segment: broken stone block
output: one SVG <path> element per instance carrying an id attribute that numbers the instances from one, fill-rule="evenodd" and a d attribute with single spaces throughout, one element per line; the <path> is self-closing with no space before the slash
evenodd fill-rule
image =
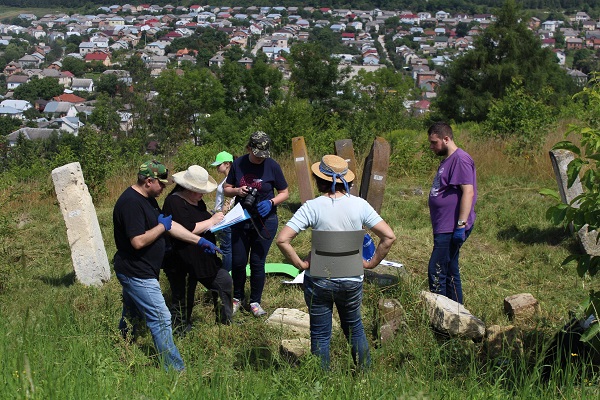
<path id="1" fill-rule="evenodd" d="M 506 326 L 493 325 L 488 327 L 487 326 L 484 342 L 484 346 L 486 354 L 489 358 L 496 358 L 502 356 L 510 357 L 514 359 L 519 358 L 523 355 L 523 344 L 520 330 L 516 327 L 512 325 Z"/>
<path id="2" fill-rule="evenodd" d="M 463 305 L 444 296 L 426 291 L 421 291 L 421 297 L 425 303 L 427 309 L 431 324 L 435 329 L 451 336 L 455 336 L 467 338 L 478 341 L 484 337 L 485 331 L 485 326 L 484 322 L 472 315 Z"/>
<path id="3" fill-rule="evenodd" d="M 310 318 L 309 314 L 297 309 L 283 308 L 277 308 L 266 321 L 267 324 L 277 325 L 282 326 L 296 333 L 306 337 L 310 337 Z"/>
<path id="4" fill-rule="evenodd" d="M 382 345 L 393 341 L 399 329 L 406 326 L 404 319 L 404 310 L 400 303 L 397 299 L 381 299 L 378 304 L 378 307 L 380 315 L 380 340 Z"/>
<path id="5" fill-rule="evenodd" d="M 76 162 L 56 168 L 51 173 L 60 207 L 67 229 L 67 236 L 71 250 L 71 254 L 76 278 L 83 284 L 87 286 L 99 286 L 110 279 L 110 267 L 96 213 L 90 194 L 84 180 L 80 164 Z"/>
<path id="6" fill-rule="evenodd" d="M 290 364 L 294 365 L 298 363 L 301 358 L 310 353 L 310 349 L 311 343 L 310 339 L 304 338 L 298 338 L 294 339 L 286 339 L 281 341 L 280 348 L 280 353 L 284 359 L 286 359 Z"/>
<path id="7" fill-rule="evenodd" d="M 540 306 L 538 301 L 529 292 L 520 294 L 509 296 L 504 299 L 504 309 L 509 318 L 515 323 L 532 323 L 535 316 L 537 316 L 540 312 Z"/>

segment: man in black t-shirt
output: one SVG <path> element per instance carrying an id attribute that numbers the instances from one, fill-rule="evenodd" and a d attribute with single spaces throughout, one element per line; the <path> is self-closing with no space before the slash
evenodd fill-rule
<path id="1" fill-rule="evenodd" d="M 133 322 L 133 333 L 135 333 L 137 320 L 145 319 L 165 368 L 172 368 L 179 371 L 184 370 L 184 364 L 180 354 L 173 341 L 171 322 L 171 315 L 167 307 L 158 282 L 159 273 L 165 251 L 165 232 L 180 240 L 190 243 L 196 243 L 208 251 L 215 252 L 204 240 L 162 214 L 156 199 L 170 181 L 167 168 L 157 161 L 148 161 L 140 166 L 136 183 L 125 190 L 116 203 L 113 211 L 114 237 L 117 249 L 114 259 L 115 273 L 123 288 L 123 311 L 119 327 L 125 338 L 128 331 L 127 321 Z"/>

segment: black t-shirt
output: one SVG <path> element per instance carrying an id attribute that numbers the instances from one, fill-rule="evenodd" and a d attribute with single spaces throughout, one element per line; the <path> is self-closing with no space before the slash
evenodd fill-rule
<path id="1" fill-rule="evenodd" d="M 238 158 L 234 161 L 225 182 L 236 187 L 242 187 L 247 186 L 258 189 L 258 201 L 269 200 L 275 197 L 274 190 L 280 191 L 286 189 L 288 186 L 280 166 L 276 161 L 271 158 L 266 158 L 261 164 L 255 164 L 250 161 L 248 153 Z M 273 207 L 272 212 L 276 212 L 276 207 Z M 243 199 L 238 199 L 238 201 L 243 201 Z"/>
<path id="2" fill-rule="evenodd" d="M 123 193 L 116 202 L 113 212 L 114 238 L 117 249 L 114 259 L 115 272 L 131 277 L 145 279 L 158 278 L 165 250 L 165 241 L 164 236 L 160 236 L 156 241 L 141 249 L 137 250 L 132 247 L 130 239 L 136 236 L 141 235 L 158 225 L 158 216 L 161 211 L 155 198 L 146 198 L 130 186 Z"/>
<path id="3" fill-rule="evenodd" d="M 171 238 L 172 249 L 169 255 L 165 261 L 167 268 L 178 268 L 191 273 L 198 279 L 214 277 L 220 267 L 220 261 L 216 255 L 205 253 L 203 249 L 196 244 L 192 244 Z M 193 231 L 197 222 L 201 222 L 211 218 L 211 214 L 207 209 L 206 204 L 201 199 L 196 206 L 192 205 L 176 194 L 170 194 L 165 200 L 163 207 L 164 215 L 172 215 L 174 221 L 178 222 L 188 230 Z M 200 235 L 215 244 L 216 242 L 214 233 L 208 231 Z"/>

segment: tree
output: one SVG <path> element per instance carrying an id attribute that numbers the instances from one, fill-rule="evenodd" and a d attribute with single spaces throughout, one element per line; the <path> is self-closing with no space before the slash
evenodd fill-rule
<path id="1" fill-rule="evenodd" d="M 348 71 L 340 71 L 338 67 L 340 60 L 336 58 L 332 58 L 329 52 L 322 46 L 318 44 L 308 43 L 306 44 L 298 44 L 291 49 L 291 82 L 294 84 L 293 89 L 295 95 L 299 98 L 304 99 L 308 99 L 311 104 L 315 105 L 321 105 L 331 108 L 336 108 L 347 96 L 351 96 L 352 92 L 345 80 Z"/>
<path id="2" fill-rule="evenodd" d="M 136 83 L 145 82 L 149 80 L 150 76 L 150 72 L 143 61 L 139 55 L 133 55 L 127 59 L 123 66 L 123 69 L 129 72 L 133 82 Z"/>
<path id="3" fill-rule="evenodd" d="M 117 105 L 114 100 L 104 93 L 100 93 L 97 98 L 97 101 L 94 109 L 88 119 L 88 122 L 94 124 L 104 133 L 114 136 L 118 135 L 120 132 L 120 117 L 116 110 L 118 110 Z"/>
<path id="4" fill-rule="evenodd" d="M 59 79 L 47 77 L 40 79 L 34 76 L 26 83 L 19 85 L 14 91 L 14 97 L 18 99 L 26 100 L 32 103 L 38 99 L 43 99 L 48 100 L 63 93 L 64 87 L 57 81 Z"/>
<path id="5" fill-rule="evenodd" d="M 96 91 L 100 93 L 105 93 L 111 97 L 115 97 L 117 93 L 122 93 L 125 89 L 125 84 L 121 81 L 117 75 L 113 74 L 102 74 L 96 82 Z"/>
<path id="6" fill-rule="evenodd" d="M 62 70 L 70 72 L 77 77 L 82 77 L 86 71 L 87 67 L 84 60 L 74 57 L 67 56 L 63 59 L 62 64 Z"/>
<path id="7" fill-rule="evenodd" d="M 555 56 L 549 49 L 541 47 L 540 40 L 526 26 L 525 19 L 520 16 L 514 0 L 507 0 L 500 12 L 497 21 L 476 38 L 474 49 L 453 61 L 444 73 L 446 80 L 441 86 L 434 106 L 445 118 L 460 121 L 481 121 L 485 119 L 492 100 L 502 98 L 515 77 L 523 83 L 525 92 L 534 97 L 547 87 L 553 88 L 547 100 L 551 106 L 558 106 L 571 94 L 576 90 L 574 83 L 558 65 Z"/>

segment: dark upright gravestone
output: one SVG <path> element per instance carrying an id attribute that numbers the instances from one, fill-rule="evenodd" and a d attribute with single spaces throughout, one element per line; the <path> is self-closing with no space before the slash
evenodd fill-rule
<path id="1" fill-rule="evenodd" d="M 335 141 L 335 151 L 337 155 L 345 159 L 348 163 L 349 169 L 354 172 L 357 178 L 354 183 L 350 189 L 350 194 L 358 197 L 358 183 L 357 164 L 353 147 L 352 139 L 343 139 Z"/>
<path id="2" fill-rule="evenodd" d="M 292 145 L 295 169 L 297 178 L 301 204 L 305 203 L 306 201 L 314 198 L 313 186 L 312 185 L 310 165 L 304 138 L 301 136 L 292 138 Z"/>
<path id="3" fill-rule="evenodd" d="M 375 210 L 380 213 L 383 200 L 390 155 L 390 144 L 384 139 L 378 136 L 374 141 L 370 152 L 368 156 L 365 160 L 362 177 L 359 196 L 368 201 Z"/>

